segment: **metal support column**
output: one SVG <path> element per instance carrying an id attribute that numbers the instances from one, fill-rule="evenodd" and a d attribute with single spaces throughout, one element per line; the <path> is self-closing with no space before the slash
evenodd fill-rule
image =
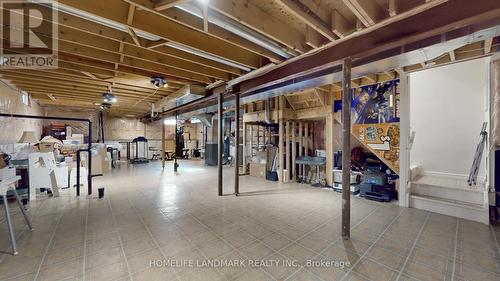
<path id="1" fill-rule="evenodd" d="M 164 170 L 165 166 L 165 146 L 166 142 L 165 137 L 165 118 L 163 118 L 161 119 L 162 129 L 162 144 L 161 153 L 162 167 Z"/>
<path id="2" fill-rule="evenodd" d="M 218 165 L 218 195 L 221 196 L 223 195 L 223 151 L 224 147 L 223 134 L 223 110 L 224 110 L 223 106 L 224 100 L 223 93 L 221 93 L 218 97 L 218 155 L 217 159 Z"/>
<path id="3" fill-rule="evenodd" d="M 350 114 L 351 102 L 351 58 L 349 57 L 344 59 L 343 66 L 342 97 L 342 110 L 343 138 L 342 161 L 342 237 L 347 241 L 350 237 L 350 185 L 351 163 L 351 145 L 350 141 L 351 135 L 351 118 Z"/>
<path id="4" fill-rule="evenodd" d="M 239 174 L 240 148 L 240 97 L 240 93 L 235 93 L 235 144 L 236 148 L 235 163 L 234 168 L 235 166 L 235 174 L 234 191 L 236 196 L 238 196 L 239 192 Z"/>
<path id="5" fill-rule="evenodd" d="M 180 153 L 178 150 L 178 144 L 179 140 L 178 133 L 178 115 L 176 111 L 175 120 L 175 147 L 174 152 L 175 150 L 174 157 L 174 172 L 177 172 L 178 170 L 179 165 L 177 161 L 178 157 L 180 157 L 181 154 L 182 156 L 182 150 Z"/>

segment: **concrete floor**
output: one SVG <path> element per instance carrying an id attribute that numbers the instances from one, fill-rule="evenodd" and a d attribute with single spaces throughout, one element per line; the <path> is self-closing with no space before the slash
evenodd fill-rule
<path id="1" fill-rule="evenodd" d="M 196 161 L 183 161 L 176 176 L 172 170 L 172 161 L 164 172 L 158 162 L 134 167 L 123 164 L 110 175 L 95 179 L 95 187 L 107 187 L 104 199 L 77 197 L 67 191 L 58 198 L 43 198 L 30 205 L 35 229 L 32 233 L 25 227 L 19 211 L 11 203 L 19 246 L 19 255 L 14 257 L 7 254 L 0 255 L 0 280 L 279 280 L 500 280 L 500 228 L 413 209 L 398 208 L 395 204 L 379 203 L 357 198 L 352 199 L 352 239 L 344 242 L 340 236 L 340 194 L 331 191 L 298 184 L 277 184 L 246 176 L 241 178 L 241 196 L 218 197 L 216 183 L 217 170 Z M 6 228 L 3 222 L 0 229 L 0 250 L 9 250 Z M 233 187 L 233 168 L 225 170 L 226 192 L 231 194 Z M 227 266 L 203 266 L 205 261 L 225 261 Z"/>

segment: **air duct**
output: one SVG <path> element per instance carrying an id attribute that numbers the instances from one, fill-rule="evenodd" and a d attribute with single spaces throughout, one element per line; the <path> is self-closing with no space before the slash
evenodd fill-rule
<path id="1" fill-rule="evenodd" d="M 271 123 L 270 118 L 270 101 L 271 100 L 267 99 L 265 101 L 265 112 L 264 119 L 267 124 L 270 124 Z"/>
<path id="2" fill-rule="evenodd" d="M 260 34 L 246 27 L 220 15 L 213 13 L 208 13 L 208 21 L 226 30 L 239 36 L 264 48 L 286 59 L 287 59 L 291 56 L 285 51 L 277 44 L 271 41 Z M 177 6 L 176 7 L 189 13 L 199 18 L 203 18 L 203 13 L 200 8 L 195 5 L 191 3 L 184 3 Z"/>
<path id="3" fill-rule="evenodd" d="M 204 126 L 208 127 L 212 127 L 212 122 L 213 116 L 212 114 L 202 113 L 204 114 L 200 114 L 193 116 L 193 117 L 199 120 Z"/>

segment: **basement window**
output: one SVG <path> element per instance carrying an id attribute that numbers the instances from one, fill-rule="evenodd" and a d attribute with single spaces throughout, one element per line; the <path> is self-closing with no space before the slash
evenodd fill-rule
<path id="1" fill-rule="evenodd" d="M 21 91 L 21 96 L 23 104 L 27 106 L 30 106 L 29 95 L 26 91 Z"/>

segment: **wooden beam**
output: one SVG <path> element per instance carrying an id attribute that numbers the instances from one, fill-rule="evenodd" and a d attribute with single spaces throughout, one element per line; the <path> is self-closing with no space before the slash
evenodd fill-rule
<path id="1" fill-rule="evenodd" d="M 248 27 L 257 31 L 264 35 L 269 37 L 293 50 L 300 53 L 304 53 L 307 49 L 305 42 L 305 36 L 285 23 L 275 18 L 271 17 L 268 13 L 250 2 L 244 1 L 211 0 L 210 0 L 208 4 L 211 8 L 226 16 L 243 24 Z"/>
<path id="2" fill-rule="evenodd" d="M 209 13 L 207 5 L 203 5 L 203 29 L 205 33 L 208 33 L 209 31 L 208 12 Z"/>
<path id="3" fill-rule="evenodd" d="M 342 119 L 343 125 L 342 130 L 343 134 L 342 165 L 342 237 L 346 240 L 350 239 L 350 187 L 351 165 L 351 111 L 350 113 L 351 105 L 351 58 L 344 59 L 343 66 L 343 78 L 342 82 L 343 86 L 342 103 Z"/>
<path id="4" fill-rule="evenodd" d="M 115 53 L 99 50 L 95 48 L 79 45 L 68 42 L 59 42 L 59 51 L 63 60 L 66 58 L 70 59 L 75 56 L 87 58 L 104 63 L 113 64 L 112 70 L 115 70 L 115 63 L 119 63 L 118 71 L 125 70 L 142 72 L 143 71 L 148 72 L 150 77 L 155 74 L 167 76 L 174 81 L 180 81 L 184 79 L 184 81 L 195 81 L 209 84 L 213 82 L 206 76 L 172 68 L 161 64 L 148 62 L 143 60 L 128 57 L 124 57 L 122 62 L 120 55 Z M 95 66 L 95 63 L 90 64 Z"/>
<path id="5" fill-rule="evenodd" d="M 62 27 L 71 28 L 66 30 L 72 30 L 71 35 L 76 30 L 90 34 L 118 42 L 124 42 L 125 45 L 136 46 L 134 42 L 130 38 L 128 32 L 121 31 L 110 27 L 80 18 L 75 16 L 60 12 L 58 24 L 60 31 Z M 244 72 L 240 69 L 217 62 L 186 52 L 170 47 L 164 46 L 168 41 L 164 39 L 161 39 L 157 41 L 147 41 L 146 48 L 149 47 L 152 52 L 171 57 L 177 60 L 181 60 L 203 66 L 239 75 L 240 75 Z"/>
<path id="6" fill-rule="evenodd" d="M 128 30 L 129 33 L 131 37 L 134 42 L 138 47 L 142 47 L 141 40 L 137 35 L 134 30 L 134 29 L 129 27 Z"/>
<path id="7" fill-rule="evenodd" d="M 456 60 L 455 51 L 453 50 L 449 52 L 448 52 L 450 60 L 450 61 L 454 61 Z"/>
<path id="8" fill-rule="evenodd" d="M 491 52 L 492 50 L 493 42 L 493 38 L 489 38 L 485 40 L 484 41 L 484 54 L 487 54 Z"/>
<path id="9" fill-rule="evenodd" d="M 159 12 L 154 10 L 149 10 L 155 13 L 170 20 L 188 27 L 195 30 L 206 33 L 216 38 L 235 45 L 258 55 L 263 56 L 274 62 L 279 62 L 283 61 L 283 57 L 259 45 L 252 42 L 208 21 L 205 24 L 203 16 L 202 19 L 179 8 L 173 8 Z M 148 6 L 148 0 L 127 0 L 131 2 L 138 3 L 144 6 Z M 292 56 L 298 54 L 285 48 L 283 50 Z M 208 32 L 205 31 L 204 25 L 208 26 Z"/>
<path id="10" fill-rule="evenodd" d="M 158 1 L 155 1 L 154 8 L 157 11 L 161 11 L 172 8 L 178 5 L 188 2 L 192 1 L 190 0 L 162 0 Z"/>
<path id="11" fill-rule="evenodd" d="M 343 0 L 344 4 L 350 9 L 363 24 L 367 27 L 373 25 L 379 21 L 387 16 L 387 12 L 380 6 L 379 6 L 377 2 L 373 0 Z"/>
<path id="12" fill-rule="evenodd" d="M 400 10 L 400 0 L 389 0 L 388 9 L 390 18 L 398 14 Z"/>
<path id="13" fill-rule="evenodd" d="M 308 26 L 306 26 L 306 44 L 310 46 L 312 49 L 320 47 L 322 45 L 320 36 L 315 30 Z"/>
<path id="14" fill-rule="evenodd" d="M 179 44 L 190 46 L 195 49 L 215 55 L 240 64 L 253 69 L 261 67 L 261 57 L 227 42 L 223 42 L 209 35 L 194 30 L 153 13 L 143 10 L 144 7 L 140 6 L 142 10 L 136 9 L 134 17 L 134 21 L 132 25 L 127 25 L 126 19 L 128 12 L 128 5 L 121 0 L 92 1 L 70 0 L 60 0 L 58 3 L 108 19 L 120 24 L 158 36 L 159 38 L 175 42 Z"/>
<path id="15" fill-rule="evenodd" d="M 186 61 L 175 57 L 169 56 L 131 44 L 126 44 L 122 41 L 118 43 L 115 41 L 69 28 L 64 27 L 60 27 L 60 31 L 59 40 L 70 43 L 70 45 L 76 44 L 109 52 L 120 54 L 120 58 L 119 62 L 123 64 L 125 56 L 150 62 L 160 64 L 182 70 L 219 79 L 220 80 L 227 81 L 232 77 L 227 73 L 220 70 Z"/>
<path id="16" fill-rule="evenodd" d="M 281 3 L 289 12 L 313 29 L 331 41 L 337 40 L 337 36 L 327 27 L 320 21 L 315 17 L 311 15 L 312 11 L 309 10 L 306 5 L 301 4 L 292 0 L 277 0 L 277 2 Z"/>
<path id="17" fill-rule="evenodd" d="M 355 26 L 348 21 L 343 15 L 338 12 L 338 10 L 333 10 L 331 17 L 331 26 L 333 33 L 335 33 L 338 37 L 342 38 L 347 34 L 355 30 Z"/>
<path id="18" fill-rule="evenodd" d="M 85 71 L 81 71 L 81 73 L 93 79 L 97 79 L 97 77 L 93 74 L 89 72 Z"/>
<path id="19" fill-rule="evenodd" d="M 45 94 L 53 101 L 57 101 L 57 100 L 54 96 L 53 94 Z"/>
<path id="20" fill-rule="evenodd" d="M 256 55 L 263 56 L 276 63 L 283 61 L 283 57 L 261 46 L 235 34 L 223 28 L 208 21 L 208 17 L 199 17 L 179 8 L 174 8 L 162 11 L 157 11 L 153 9 L 150 0 L 123 0 L 125 1 L 137 5 L 146 11 L 150 12 L 181 25 L 208 35 L 251 52 Z M 208 13 L 208 5 L 202 5 L 202 16 L 204 7 L 207 8 L 206 12 Z M 293 55 L 293 53 L 288 52 L 289 54 Z"/>
<path id="21" fill-rule="evenodd" d="M 132 25 L 135 11 L 135 6 L 131 4 L 130 3 L 129 8 L 127 19 L 127 23 L 128 25 Z"/>
<path id="22" fill-rule="evenodd" d="M 153 49 L 162 46 L 166 45 L 168 42 L 167 40 L 162 39 L 155 41 L 151 41 L 146 44 L 145 47 L 148 49 Z"/>

